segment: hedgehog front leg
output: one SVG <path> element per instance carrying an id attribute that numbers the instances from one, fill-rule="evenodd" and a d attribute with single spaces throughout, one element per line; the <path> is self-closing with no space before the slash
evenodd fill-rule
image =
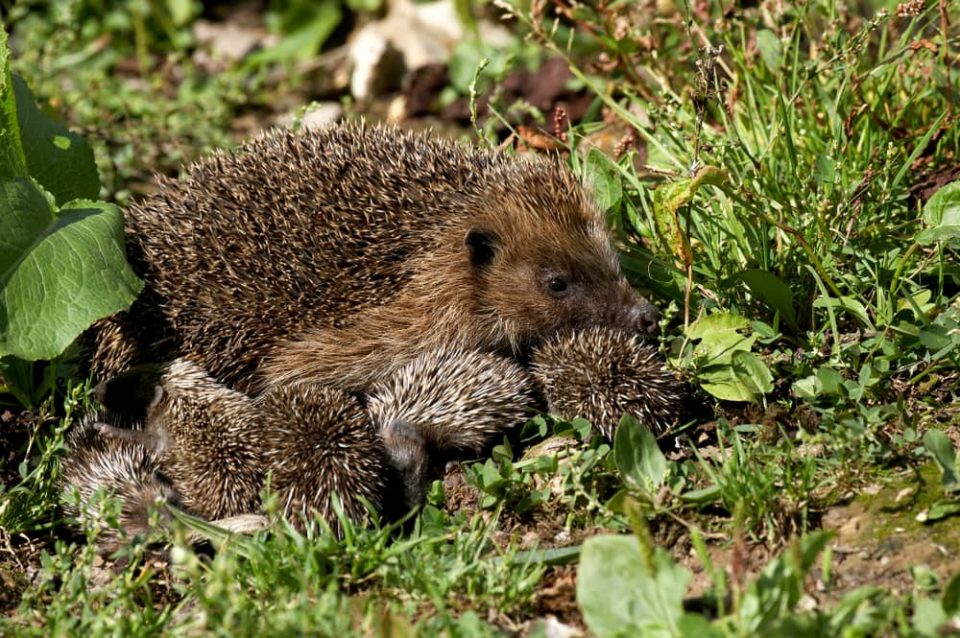
<path id="1" fill-rule="evenodd" d="M 531 377 L 524 369 L 510 359 L 493 354 L 448 345 L 422 353 L 386 380 L 374 386 L 368 395 L 367 412 L 385 447 L 388 460 L 401 477 L 408 506 L 420 505 L 427 485 L 449 459 L 480 454 L 506 432 L 527 420 L 535 410 Z"/>
<path id="2" fill-rule="evenodd" d="M 423 503 L 425 488 L 431 477 L 431 466 L 426 440 L 416 424 L 400 419 L 395 419 L 379 426 L 379 434 L 383 444 L 387 460 L 403 484 L 404 502 L 408 508 L 416 507 Z"/>

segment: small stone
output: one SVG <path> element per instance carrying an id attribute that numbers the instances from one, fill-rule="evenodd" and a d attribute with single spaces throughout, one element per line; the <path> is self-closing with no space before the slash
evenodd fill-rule
<path id="1" fill-rule="evenodd" d="M 233 61 L 242 59 L 254 50 L 272 44 L 276 39 L 263 28 L 244 27 L 231 22 L 213 22 L 205 20 L 198 20 L 194 25 L 193 30 L 194 36 L 199 44 L 208 46 L 213 57 Z"/>
<path id="2" fill-rule="evenodd" d="M 543 621 L 541 626 L 544 638 L 576 638 L 583 636 L 583 632 L 576 628 L 559 621 L 555 616 L 547 616 Z"/>
<path id="3" fill-rule="evenodd" d="M 334 102 L 312 103 L 300 120 L 300 125 L 303 130 L 313 130 L 323 128 L 339 121 L 343 115 L 343 107 L 338 103 Z"/>

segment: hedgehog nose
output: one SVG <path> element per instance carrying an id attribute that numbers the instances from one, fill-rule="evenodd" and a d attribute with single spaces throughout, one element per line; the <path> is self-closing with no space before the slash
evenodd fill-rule
<path id="1" fill-rule="evenodd" d="M 630 322 L 635 326 L 638 331 L 649 334 L 656 332 L 661 313 L 646 299 L 642 299 L 632 307 L 630 311 Z"/>

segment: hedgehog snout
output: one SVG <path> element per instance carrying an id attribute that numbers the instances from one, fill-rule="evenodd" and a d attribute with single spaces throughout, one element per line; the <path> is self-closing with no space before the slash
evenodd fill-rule
<path id="1" fill-rule="evenodd" d="M 618 298 L 611 309 L 613 314 L 608 319 L 610 327 L 620 328 L 630 333 L 653 334 L 658 330 L 660 317 L 658 309 L 649 301 L 637 293 L 625 280 L 621 280 L 618 292 Z"/>
<path id="2" fill-rule="evenodd" d="M 660 313 L 654 305 L 644 298 L 640 298 L 628 311 L 628 323 L 636 328 L 637 331 L 649 334 L 654 334 L 657 330 L 660 317 Z"/>

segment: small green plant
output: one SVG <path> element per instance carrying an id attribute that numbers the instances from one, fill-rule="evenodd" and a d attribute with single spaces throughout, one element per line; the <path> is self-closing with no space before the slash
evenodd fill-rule
<path id="1" fill-rule="evenodd" d="M 942 478 L 941 484 L 945 497 L 937 501 L 922 516 L 924 522 L 932 522 L 960 514 L 960 475 L 957 470 L 957 462 L 958 454 L 949 438 L 941 432 L 936 430 L 928 430 L 923 437 L 923 443 L 925 448 L 935 461 L 940 469 Z"/>
<path id="2" fill-rule="evenodd" d="M 678 360 L 687 362 L 686 368 L 692 368 L 695 377 L 703 389 L 719 399 L 731 401 L 756 401 L 773 390 L 773 378 L 766 364 L 757 354 L 751 351 L 760 336 L 759 332 L 748 319 L 735 313 L 714 313 L 700 318 L 688 326 L 685 333 L 687 347 L 681 353 Z"/>
<path id="3" fill-rule="evenodd" d="M 959 617 L 960 576 L 949 581 L 939 602 L 920 595 L 914 599 L 912 623 L 892 605 L 887 595 L 875 587 L 863 587 L 847 593 L 833 606 L 803 610 L 800 603 L 807 597 L 807 585 L 831 536 L 820 531 L 792 541 L 783 555 L 773 560 L 750 583 L 739 583 L 712 563 L 701 540 L 695 540 L 698 554 L 712 582 L 712 589 L 703 599 L 712 613 L 685 611 L 687 587 L 692 575 L 661 548 L 653 547 L 640 511 L 634 514 L 634 535 L 596 536 L 584 542 L 578 574 L 577 597 L 587 625 L 599 638 L 630 637 L 665 637 L 788 636 L 797 637 L 895 635 L 937 636 Z M 830 569 L 829 555 L 824 555 L 818 576 L 824 578 Z"/>
<path id="4" fill-rule="evenodd" d="M 99 181 L 91 149 L 78 137 L 40 113 L 24 82 L 9 72 L 5 32 L 0 35 L 0 115 L 3 119 L 0 153 L 0 223 L 7 230 L 0 244 L 0 356 L 14 356 L 25 360 L 52 359 L 60 354 L 94 321 L 130 306 L 143 284 L 127 265 L 123 242 L 123 216 L 115 206 L 97 201 Z"/>
<path id="5" fill-rule="evenodd" d="M 51 513 L 60 499 L 60 461 L 64 448 L 64 435 L 80 415 L 89 411 L 91 390 L 88 383 L 79 384 L 68 382 L 63 407 L 63 417 L 59 419 L 47 418 L 38 422 L 53 421 L 55 426 L 47 428 L 34 427 L 31 431 L 22 452 L 22 460 L 17 466 L 18 483 L 7 490 L 0 489 L 0 529 L 7 534 L 17 534 L 25 531 L 52 527 L 58 521 Z"/>

